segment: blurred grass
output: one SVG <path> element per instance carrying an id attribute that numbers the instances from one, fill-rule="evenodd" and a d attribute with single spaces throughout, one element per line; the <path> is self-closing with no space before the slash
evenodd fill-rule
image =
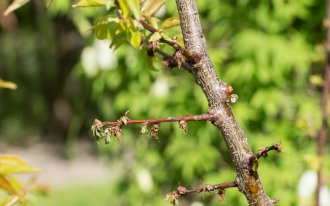
<path id="1" fill-rule="evenodd" d="M 36 206 L 57 206 L 61 205 L 74 206 L 91 206 L 98 205 L 96 206 L 114 205 L 110 202 L 112 198 L 112 188 L 108 185 L 112 185 L 107 181 L 106 182 L 90 185 L 83 185 L 85 186 L 77 185 L 69 185 L 68 187 L 52 189 L 47 196 L 43 196 L 35 195 L 31 198 L 31 202 Z"/>

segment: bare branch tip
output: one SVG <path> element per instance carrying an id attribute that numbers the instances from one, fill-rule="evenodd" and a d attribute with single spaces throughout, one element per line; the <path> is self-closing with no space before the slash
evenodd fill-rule
<path id="1" fill-rule="evenodd" d="M 264 147 L 260 148 L 257 154 L 253 156 L 257 159 L 261 158 L 261 157 L 265 158 L 268 157 L 268 152 L 272 151 L 273 150 L 278 154 L 282 152 L 283 150 L 280 143 L 276 143 L 268 147 Z"/>

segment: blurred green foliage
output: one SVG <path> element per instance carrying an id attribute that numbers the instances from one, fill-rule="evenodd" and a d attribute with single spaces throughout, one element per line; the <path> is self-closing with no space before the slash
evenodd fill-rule
<path id="1" fill-rule="evenodd" d="M 10 141 L 27 141 L 36 136 L 40 139 L 61 140 L 72 146 L 81 137 L 86 136 L 94 118 L 102 120 L 116 120 L 128 110 L 130 119 L 142 119 L 203 113 L 207 111 L 207 102 L 189 74 L 179 69 L 169 70 L 161 66 L 159 57 L 151 61 L 144 52 L 125 45 L 112 53 L 108 41 L 96 42 L 94 34 L 90 29 L 97 20 L 106 14 L 105 10 L 97 8 L 76 9 L 72 10 L 66 1 L 54 1 L 47 11 L 40 2 L 32 2 L 16 12 L 13 20 L 15 27 L 2 27 L 0 34 L 0 78 L 16 82 L 19 88 L 15 91 L 0 90 L 0 137 Z M 325 31 L 321 23 L 325 17 L 325 3 L 314 0 L 289 1 L 285 0 L 260 1 L 238 0 L 232 1 L 226 0 L 218 1 L 202 0 L 198 4 L 211 58 L 221 78 L 232 85 L 239 99 L 233 106 L 234 113 L 249 138 L 250 147 L 254 150 L 281 141 L 284 151 L 282 155 L 269 157 L 265 160 L 260 160 L 259 172 L 267 193 L 272 197 L 280 198 L 280 205 L 298 205 L 297 187 L 300 176 L 306 171 L 312 169 L 313 155 L 315 151 L 315 141 L 320 125 L 320 89 L 319 80 L 323 75 Z M 164 200 L 166 194 L 181 184 L 187 188 L 233 180 L 235 173 L 223 139 L 217 130 L 210 123 L 189 123 L 189 131 L 187 136 L 173 123 L 160 125 L 159 140 L 148 140 L 146 136 L 140 135 L 138 126 L 124 127 L 122 143 L 113 142 L 107 146 L 100 144 L 97 148 L 100 154 L 109 157 L 109 163 L 121 162 L 121 171 L 115 182 L 108 184 L 111 195 L 99 197 L 107 199 L 104 204 L 119 205 L 168 205 Z M 208 205 L 219 205 L 217 198 L 211 194 L 193 195 L 181 199 L 181 205 L 188 205 L 195 201 Z M 246 205 L 245 197 L 234 189 L 229 189 L 222 205 Z M 161 19 L 177 15 L 174 1 L 168 1 L 165 8 L 157 14 Z M 325 159 L 325 174 L 329 174 L 329 160 Z"/>

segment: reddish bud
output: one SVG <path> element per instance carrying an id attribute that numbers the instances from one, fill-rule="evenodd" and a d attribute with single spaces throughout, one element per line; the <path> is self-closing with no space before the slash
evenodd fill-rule
<path id="1" fill-rule="evenodd" d="M 184 195 L 186 193 L 187 189 L 186 188 L 182 186 L 178 186 L 177 188 L 177 192 L 181 195 Z"/>
<path id="2" fill-rule="evenodd" d="M 227 94 L 230 95 L 232 94 L 234 90 L 232 86 L 230 85 L 228 85 L 226 89 Z"/>

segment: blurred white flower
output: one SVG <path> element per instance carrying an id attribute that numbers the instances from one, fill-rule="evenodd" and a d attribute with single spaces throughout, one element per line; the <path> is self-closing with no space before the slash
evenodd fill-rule
<path id="1" fill-rule="evenodd" d="M 300 179 L 298 186 L 298 193 L 299 197 L 306 198 L 308 199 L 313 198 L 316 187 L 317 180 L 317 176 L 315 172 L 313 171 L 306 171 L 302 176 Z"/>
<path id="2" fill-rule="evenodd" d="M 161 77 L 157 79 L 152 86 L 151 91 L 152 92 L 154 96 L 161 97 L 166 97 L 168 95 L 169 91 L 169 83 L 167 79 L 163 77 Z"/>
<path id="3" fill-rule="evenodd" d="M 92 46 L 84 48 L 84 49 L 81 56 L 82 61 L 82 65 L 87 76 L 94 76 L 101 70 L 107 70 L 112 69 L 117 67 L 117 60 L 113 50 L 109 48 L 109 43 L 104 42 L 100 41 L 95 41 L 95 42 Z"/>
<path id="4" fill-rule="evenodd" d="M 141 169 L 136 172 L 136 180 L 140 189 L 144 192 L 147 193 L 151 191 L 153 187 L 153 180 L 151 175 L 149 171 L 145 169 Z"/>
<path id="5" fill-rule="evenodd" d="M 303 206 L 312 205 L 313 202 L 317 184 L 317 173 L 314 171 L 306 171 L 302 176 L 298 184 L 298 195 L 300 200 L 298 205 Z M 330 204 L 330 193 L 329 189 L 325 186 L 324 185 L 321 189 L 320 196 L 320 206 L 329 206 Z"/>

